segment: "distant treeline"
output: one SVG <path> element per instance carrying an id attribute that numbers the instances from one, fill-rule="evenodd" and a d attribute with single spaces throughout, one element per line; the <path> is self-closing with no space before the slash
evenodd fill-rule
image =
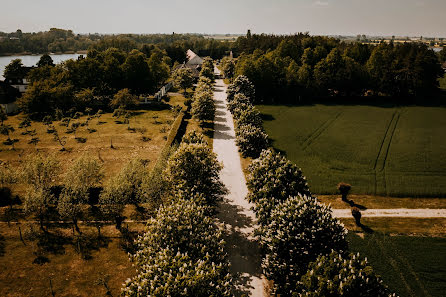
<path id="1" fill-rule="evenodd" d="M 307 98 L 337 96 L 422 96 L 430 94 L 438 89 L 438 78 L 443 75 L 439 57 L 425 45 L 418 43 L 367 45 L 359 43 L 344 43 L 337 39 L 300 33 L 295 35 L 252 35 L 248 33 L 247 37 L 239 37 L 235 45 L 237 53 L 241 53 L 236 63 L 235 75 L 245 75 L 255 84 L 257 100 L 292 103 Z"/>
<path id="2" fill-rule="evenodd" d="M 72 52 L 86 50 L 93 48 L 102 51 L 112 47 L 128 52 L 134 49 L 138 49 L 147 54 L 154 46 L 166 51 L 167 55 L 174 61 L 181 63 L 187 58 L 185 54 L 188 49 L 192 49 L 196 53 L 201 56 L 209 56 L 217 60 L 227 54 L 235 44 L 233 42 L 208 39 L 201 35 L 195 34 L 127 34 L 111 35 L 89 34 L 83 35 L 75 34 L 70 30 L 66 30 L 53 28 L 49 31 L 34 33 L 24 33 L 20 30 L 10 33 L 0 32 L 0 55 L 25 53 L 27 52 L 35 54 Z"/>
<path id="3" fill-rule="evenodd" d="M 64 114 L 68 111 L 83 111 L 87 108 L 94 110 L 110 108 L 111 101 L 115 94 L 124 89 L 128 89 L 133 94 L 154 94 L 166 81 L 170 75 L 170 58 L 166 56 L 164 51 L 155 48 L 146 55 L 137 49 L 127 52 L 114 48 L 110 48 L 104 51 L 89 50 L 86 57 L 81 56 L 76 60 L 69 60 L 55 66 L 49 54 L 42 56 L 37 67 L 32 69 L 27 75 L 31 83 L 26 91 L 18 101 L 21 110 L 37 118 L 41 118 L 47 114 L 52 115 L 58 112 Z M 23 66 L 20 60 L 16 58 L 5 68 L 5 79 L 10 79 L 23 76 Z"/>

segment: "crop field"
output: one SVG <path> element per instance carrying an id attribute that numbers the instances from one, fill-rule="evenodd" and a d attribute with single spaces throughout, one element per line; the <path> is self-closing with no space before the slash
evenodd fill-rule
<path id="1" fill-rule="evenodd" d="M 367 258 L 377 274 L 381 276 L 384 282 L 393 291 L 402 297 L 417 296 L 421 297 L 426 296 L 439 297 L 443 296 L 446 291 L 446 258 L 443 253 L 446 248 L 446 238 L 434 237 L 398 236 L 389 236 L 381 233 L 365 234 L 364 238 L 351 233 L 348 236 L 351 252 L 359 252 L 362 256 Z"/>
<path id="2" fill-rule="evenodd" d="M 340 181 L 352 184 L 352 193 L 388 196 L 429 197 L 446 196 L 446 139 L 445 135 L 446 119 L 446 107 L 385 107 L 358 105 L 348 105 L 278 106 L 262 105 L 257 106 L 263 115 L 265 129 L 273 142 L 273 146 L 287 155 L 289 159 L 301 167 L 313 192 L 319 194 L 333 194 L 337 192 L 336 186 Z"/>

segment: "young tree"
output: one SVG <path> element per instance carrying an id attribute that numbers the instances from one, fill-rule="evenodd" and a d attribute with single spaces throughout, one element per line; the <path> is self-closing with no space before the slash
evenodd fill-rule
<path id="1" fill-rule="evenodd" d="M 194 77 L 191 69 L 187 68 L 178 68 L 173 74 L 173 80 L 176 87 L 184 90 L 184 94 L 188 93 L 187 92 L 187 88 L 191 88 L 193 85 L 194 81 Z"/>
<path id="2" fill-rule="evenodd" d="M 0 128 L 0 133 L 8 137 L 6 143 L 4 144 L 12 144 L 14 150 L 14 139 L 13 141 L 10 137 L 11 133 L 15 131 L 15 129 L 10 125 L 1 125 Z"/>
<path id="3" fill-rule="evenodd" d="M 20 122 L 19 127 L 20 128 L 24 128 L 25 130 L 24 134 L 28 134 L 31 132 L 27 130 L 29 129 L 27 128 L 31 127 L 31 120 L 29 116 L 27 116 Z"/>
<path id="4" fill-rule="evenodd" d="M 342 182 L 337 185 L 337 189 L 338 189 L 342 196 L 342 200 L 345 201 L 347 201 L 347 197 L 351 189 L 351 185 L 347 183 Z"/>
<path id="5" fill-rule="evenodd" d="M 204 135 L 195 131 L 191 131 L 183 136 L 182 141 L 182 143 L 189 144 L 203 144 L 207 145 L 208 144 L 204 137 Z"/>
<path id="6" fill-rule="evenodd" d="M 315 198 L 300 195 L 297 197 L 292 197 L 277 205 L 271 212 L 271 219 L 269 223 L 261 226 L 259 230 L 260 238 L 260 242 L 265 251 L 265 257 L 262 262 L 262 266 L 266 277 L 274 282 L 276 294 L 290 295 L 295 285 L 306 271 L 309 263 L 315 260 L 319 255 L 328 253 L 332 250 L 337 251 L 345 251 L 347 247 L 346 236 L 347 232 L 337 219 L 333 218 L 329 207 L 318 203 Z"/>
<path id="7" fill-rule="evenodd" d="M 26 212 L 34 214 L 40 220 L 40 226 L 42 231 L 46 232 L 44 225 L 44 221 L 46 218 L 50 207 L 54 202 L 54 197 L 50 189 L 55 185 L 55 181 L 59 174 L 60 167 L 59 166 L 59 162 L 52 156 L 47 156 L 45 157 L 39 154 L 31 156 L 25 160 L 22 169 L 21 178 L 28 186 L 24 204 Z"/>
<path id="8" fill-rule="evenodd" d="M 391 297 L 396 295 L 391 293 L 380 278 L 375 273 L 367 261 L 367 259 L 362 259 L 359 254 L 344 255 L 333 251 L 329 254 L 325 255 L 320 255 L 314 262 L 310 263 L 307 273 L 303 275 L 297 287 L 297 297 L 316 297 L 320 296 L 333 297 L 345 297 L 349 296 L 362 297 L 376 296 L 377 297 Z"/>
<path id="9" fill-rule="evenodd" d="M 137 96 L 131 94 L 130 90 L 128 89 L 123 89 L 114 95 L 112 102 L 111 100 L 110 105 L 113 108 L 129 109 L 135 106 L 139 103 Z"/>
<path id="10" fill-rule="evenodd" d="M 182 143 L 174 154 L 168 159 L 167 167 L 164 172 L 164 178 L 171 186 L 173 194 L 184 193 L 188 196 L 194 196 L 201 193 L 205 197 L 207 205 L 211 206 L 215 206 L 225 192 L 225 188 L 219 177 L 219 173 L 223 166 L 217 161 L 217 157 L 207 145 L 202 143 Z"/>
<path id="11" fill-rule="evenodd" d="M 79 218 L 82 214 L 83 206 L 89 202 L 89 192 L 91 188 L 99 185 L 103 175 L 101 170 L 102 166 L 96 159 L 83 155 L 74 162 L 69 169 L 65 177 L 64 182 L 65 185 L 57 206 L 59 214 L 63 217 L 71 219 L 75 228 L 78 233 L 81 233 L 77 223 Z"/>
<path id="12" fill-rule="evenodd" d="M 121 230 L 121 226 L 124 219 L 123 214 L 126 203 L 126 194 L 128 190 L 128 186 L 124 184 L 115 176 L 109 180 L 109 182 L 105 185 L 104 189 L 99 196 L 99 206 L 102 212 L 105 216 L 110 218 L 114 220 L 116 225 L 116 229 Z"/>

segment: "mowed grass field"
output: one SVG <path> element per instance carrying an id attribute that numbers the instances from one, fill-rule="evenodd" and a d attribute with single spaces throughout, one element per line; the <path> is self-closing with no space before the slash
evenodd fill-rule
<path id="1" fill-rule="evenodd" d="M 446 246 L 446 238 L 442 237 L 391 236 L 380 233 L 366 234 L 362 237 L 350 232 L 348 236 L 351 252 L 360 252 L 361 256 L 367 258 L 377 274 L 381 276 L 385 284 L 400 297 L 409 297 L 413 296 L 422 297 L 426 296 L 439 297 L 443 297 L 446 290 L 446 257 L 444 253 Z"/>
<path id="2" fill-rule="evenodd" d="M 289 159 L 301 167 L 313 192 L 319 194 L 337 194 L 336 186 L 340 181 L 352 184 L 352 193 L 388 196 L 429 197 L 446 196 L 446 107 L 386 107 L 359 105 L 339 105 L 281 106 L 259 105 L 258 108 L 263 116 L 265 129 L 273 141 L 273 146 L 286 154 Z"/>

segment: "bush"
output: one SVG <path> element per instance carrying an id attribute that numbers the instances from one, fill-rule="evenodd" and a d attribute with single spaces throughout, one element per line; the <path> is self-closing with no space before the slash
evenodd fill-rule
<path id="1" fill-rule="evenodd" d="M 232 84 L 228 86 L 227 93 L 227 101 L 230 102 L 233 100 L 236 94 L 242 94 L 249 98 L 252 102 L 255 98 L 255 90 L 254 86 L 245 75 L 241 75 L 236 78 Z"/>
<path id="2" fill-rule="evenodd" d="M 291 196 L 295 196 L 302 195 L 311 196 L 306 179 L 303 175 L 301 169 L 281 155 L 269 149 L 261 151 L 260 157 L 252 161 L 248 168 L 247 185 L 249 192 L 247 196 L 247 200 L 255 204 L 254 210 L 260 223 L 266 223 L 269 219 L 271 210 L 278 204 L 286 200 Z"/>
<path id="3" fill-rule="evenodd" d="M 211 206 L 215 206 L 225 193 L 225 189 L 223 184 L 220 180 L 219 176 L 222 166 L 217 160 L 215 153 L 204 143 L 182 143 L 174 154 L 170 158 L 167 163 L 167 167 L 164 172 L 164 178 L 169 184 L 174 196 L 181 194 L 188 196 L 204 195 L 207 205 Z"/>
<path id="4" fill-rule="evenodd" d="M 229 267 L 224 249 L 224 243 L 221 232 L 214 224 L 214 220 L 206 215 L 206 207 L 197 205 L 192 197 L 186 200 L 180 198 L 174 200 L 172 204 L 160 208 L 155 218 L 149 219 L 144 235 L 136 240 L 137 252 L 130 257 L 136 264 L 138 271 L 137 277 L 127 280 L 122 291 L 122 296 L 199 296 L 230 296 L 231 280 L 229 276 Z"/>
<path id="5" fill-rule="evenodd" d="M 263 124 L 259 111 L 253 106 L 247 106 L 246 108 L 237 110 L 236 125 L 239 126 L 251 125 L 256 127 L 258 128 L 262 128 Z"/>
<path id="6" fill-rule="evenodd" d="M 207 141 L 205 140 L 204 135 L 195 131 L 191 131 L 183 136 L 182 141 L 182 143 L 189 144 L 206 144 L 207 146 Z"/>
<path id="7" fill-rule="evenodd" d="M 306 271 L 309 263 L 316 260 L 319 255 L 328 253 L 332 250 L 337 251 L 345 251 L 347 247 L 347 243 L 345 237 L 347 232 L 337 219 L 333 218 L 329 207 L 318 203 L 316 199 L 308 196 L 300 196 L 292 197 L 279 204 L 271 211 L 271 221 L 266 225 L 261 225 L 259 232 L 261 245 L 264 250 L 266 255 L 262 262 L 262 266 L 266 277 L 274 282 L 276 293 L 290 295 L 292 289 Z"/>
<path id="8" fill-rule="evenodd" d="M 196 93 L 194 97 L 194 99 L 191 106 L 191 114 L 192 114 L 194 118 L 196 118 L 201 121 L 209 120 L 213 120 L 216 108 L 212 93 L 204 92 L 200 93 Z"/>
<path id="9" fill-rule="evenodd" d="M 360 258 L 359 253 L 355 255 L 343 256 L 333 251 L 328 255 L 321 255 L 315 261 L 310 264 L 307 272 L 302 278 L 298 286 L 298 290 L 292 295 L 298 297 L 317 297 L 321 296 L 334 297 L 345 297 L 349 296 L 362 297 L 376 296 L 377 297 L 386 297 L 395 296 L 395 294 L 391 294 L 380 278 L 374 272 L 372 268 L 366 260 Z"/>
<path id="10" fill-rule="evenodd" d="M 252 125 L 248 124 L 249 125 L 237 126 L 235 131 L 236 133 L 236 142 L 243 157 L 251 157 L 255 158 L 259 156 L 260 152 L 268 147 L 268 137 L 266 133 L 262 129 Z"/>

